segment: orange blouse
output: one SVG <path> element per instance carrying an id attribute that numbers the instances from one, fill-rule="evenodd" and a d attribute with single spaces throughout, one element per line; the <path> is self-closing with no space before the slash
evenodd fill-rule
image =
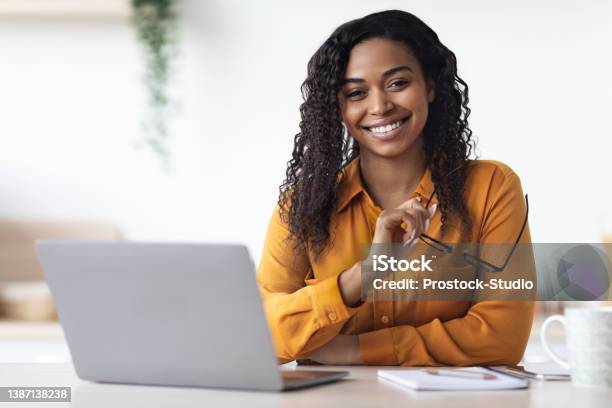
<path id="1" fill-rule="evenodd" d="M 279 362 L 308 358 L 309 354 L 327 343 L 340 333 L 358 335 L 363 362 L 370 365 L 437 365 L 516 364 L 522 357 L 529 335 L 533 317 L 534 303 L 530 301 L 485 300 L 471 303 L 464 301 L 416 301 L 410 302 L 368 301 L 355 308 L 345 306 L 338 285 L 338 275 L 361 260 L 360 244 L 372 242 L 376 221 L 382 209 L 374 204 L 362 185 L 358 157 L 346 166 L 339 187 L 337 210 L 332 219 L 333 246 L 315 260 L 310 251 L 293 253 L 294 240 L 289 235 L 287 225 L 280 218 L 278 205 L 274 210 L 267 233 L 257 275 L 265 311 Z M 524 219 L 525 203 L 519 177 L 507 166 L 497 161 L 471 161 L 464 195 L 473 226 L 470 241 L 452 221 L 444 234 L 444 242 L 514 243 Z M 413 196 L 421 196 L 424 203 L 434 190 L 430 172 L 426 170 Z M 441 225 L 440 211 L 436 211 L 427 234 L 439 238 Z M 530 235 L 528 225 L 521 237 L 520 243 L 530 243 Z M 432 204 L 438 201 L 435 195 Z"/>

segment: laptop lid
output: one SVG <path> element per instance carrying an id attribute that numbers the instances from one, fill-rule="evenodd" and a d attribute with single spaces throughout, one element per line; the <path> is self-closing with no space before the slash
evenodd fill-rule
<path id="1" fill-rule="evenodd" d="M 110 382 L 268 390 L 281 390 L 283 385 L 256 284 L 254 266 L 245 247 L 240 245 L 65 241 L 41 241 L 36 246 L 64 330 L 77 375 L 84 379 L 103 382 Z"/>

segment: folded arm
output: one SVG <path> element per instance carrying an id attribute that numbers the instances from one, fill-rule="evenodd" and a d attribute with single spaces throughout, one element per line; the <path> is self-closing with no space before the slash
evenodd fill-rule
<path id="1" fill-rule="evenodd" d="M 305 250 L 294 250 L 295 241 L 290 238 L 286 224 L 282 221 L 277 206 L 271 219 L 265 241 L 263 253 L 258 270 L 257 277 L 265 311 L 278 358 L 282 362 L 305 358 L 313 351 L 327 343 L 337 335 L 346 321 L 356 313 L 356 309 L 348 307 L 344 304 L 338 284 L 338 274 L 322 280 L 314 279 L 306 279 L 311 267 Z"/>

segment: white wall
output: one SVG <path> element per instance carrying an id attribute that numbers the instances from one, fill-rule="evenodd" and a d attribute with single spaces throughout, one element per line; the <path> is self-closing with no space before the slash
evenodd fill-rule
<path id="1" fill-rule="evenodd" d="M 176 86 L 181 112 L 174 124 L 172 174 L 164 174 L 151 154 L 134 148 L 144 96 L 140 82 L 141 54 L 126 20 L 108 18 L 0 17 L 0 162 L 0 216 L 75 219 L 91 218 L 115 221 L 130 239 L 246 242 L 258 259 L 263 238 L 299 122 L 300 87 L 309 57 L 336 26 L 345 21 L 387 8 L 401 8 L 413 12 L 430 24 L 458 57 L 460 73 L 470 86 L 472 128 L 479 139 L 481 157 L 502 160 L 519 172 L 532 207 L 530 219 L 533 239 L 540 242 L 571 241 L 598 241 L 606 229 L 612 233 L 612 190 L 609 183 L 612 124 L 607 118 L 612 84 L 608 77 L 612 69 L 611 2 L 530 1 L 498 2 L 476 1 L 288 1 L 185 0 L 183 34 Z"/>

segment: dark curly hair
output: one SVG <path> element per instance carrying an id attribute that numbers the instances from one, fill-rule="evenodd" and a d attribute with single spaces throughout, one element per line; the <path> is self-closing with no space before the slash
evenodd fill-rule
<path id="1" fill-rule="evenodd" d="M 311 248 L 318 257 L 330 240 L 330 221 L 336 206 L 338 187 L 343 168 L 359 154 L 359 145 L 343 126 L 338 96 L 352 47 L 371 38 L 384 38 L 406 45 L 421 65 L 425 78 L 435 83 L 435 99 L 429 106 L 429 113 L 423 132 L 423 145 L 426 165 L 430 170 L 438 198 L 443 233 L 451 213 L 458 215 L 466 231 L 471 231 L 471 221 L 463 197 L 464 186 L 467 175 L 467 161 L 475 146 L 468 125 L 468 86 L 457 74 L 457 65 L 454 53 L 441 43 L 436 33 L 415 15 L 399 10 L 390 10 L 372 14 L 346 23 L 337 28 L 310 59 L 307 69 L 307 77 L 300 88 L 305 102 L 300 105 L 301 120 L 299 133 L 295 135 L 292 159 L 287 163 L 286 178 L 281 185 L 278 202 L 282 219 L 288 224 L 290 233 L 298 246 Z"/>

